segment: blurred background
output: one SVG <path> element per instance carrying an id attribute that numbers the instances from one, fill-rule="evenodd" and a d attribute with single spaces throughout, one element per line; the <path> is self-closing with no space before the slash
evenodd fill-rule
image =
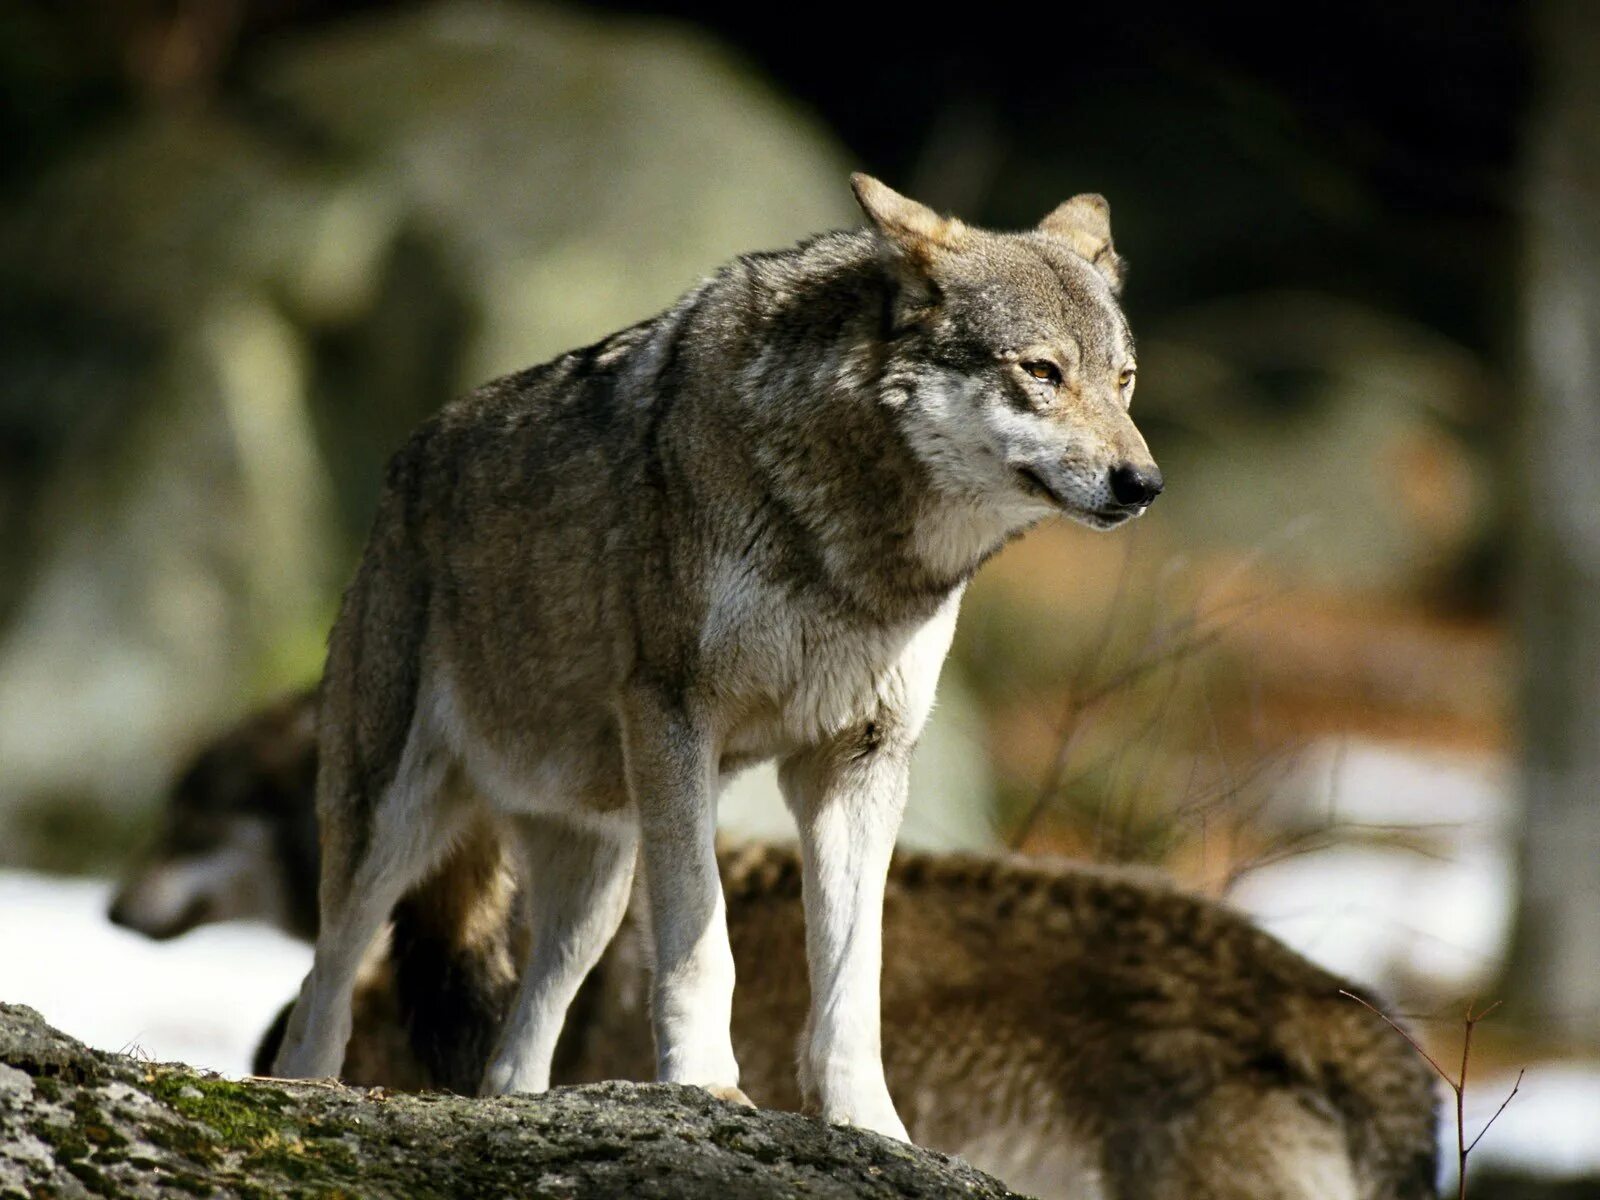
<path id="1" fill-rule="evenodd" d="M 305 948 L 266 930 L 207 929 L 158 948 L 103 923 L 107 884 L 154 829 L 173 773 L 233 719 L 317 677 L 327 627 L 369 519 L 383 462 L 411 426 L 455 393 L 651 314 L 730 255 L 857 222 L 845 174 L 864 168 L 931 205 L 995 227 L 1026 227 L 1074 191 L 1104 192 L 1131 272 L 1125 304 L 1141 345 L 1138 416 L 1171 493 L 1134 529 L 1107 536 L 1051 525 L 1013 545 L 975 581 L 917 773 L 906 840 L 1158 863 L 1193 888 L 1234 902 L 1317 961 L 1381 988 L 1435 1050 L 1455 1054 L 1468 1000 L 1505 1002 L 1478 1031 L 1468 1124 L 1488 1116 L 1525 1064 L 1523 1089 L 1481 1149 L 1484 1194 L 1513 1171 L 1600 1196 L 1600 262 L 1600 7 L 1577 0 L 1358 0 L 1289 16 L 1152 0 L 1051 12 L 1003 0 L 962 12 L 651 1 L 568 7 L 467 0 L 393 5 L 363 0 L 11 0 L 0 11 L 0 650 L 0 998 L 34 1004 L 69 1033 L 234 1071 L 306 965 Z M 736 828 L 784 833 L 767 783 L 754 779 L 727 806 Z"/>

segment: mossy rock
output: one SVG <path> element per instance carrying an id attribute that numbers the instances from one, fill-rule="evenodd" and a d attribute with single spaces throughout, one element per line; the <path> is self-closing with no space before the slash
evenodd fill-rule
<path id="1" fill-rule="evenodd" d="M 780 1198 L 1010 1197 L 1003 1185 L 958 1161 L 872 1134 L 799 1116 L 731 1106 L 691 1087 L 611 1083 L 556 1090 L 542 1096 L 483 1100 L 439 1094 L 395 1095 L 334 1085 L 262 1080 L 236 1081 L 91 1050 L 51 1028 L 31 1009 L 0 1004 L 0 1197 L 236 1197 L 247 1200 L 287 1197 L 338 1197 L 421 1200 L 492 1197 Z"/>

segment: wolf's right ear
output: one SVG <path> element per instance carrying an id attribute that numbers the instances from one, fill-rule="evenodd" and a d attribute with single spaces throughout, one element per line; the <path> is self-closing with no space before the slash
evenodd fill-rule
<path id="1" fill-rule="evenodd" d="M 927 206 L 903 196 L 873 177 L 859 172 L 851 175 L 851 186 L 864 213 L 889 246 L 910 265 L 925 272 L 939 252 L 960 250 L 967 237 L 967 229 L 959 220 L 940 216 Z"/>
<path id="2" fill-rule="evenodd" d="M 1090 262 L 1108 282 L 1114 295 L 1120 294 L 1125 272 L 1123 260 L 1117 255 L 1112 242 L 1108 202 L 1100 194 L 1086 193 L 1077 195 L 1060 205 L 1042 220 L 1039 227 L 1041 232 L 1066 240 L 1079 255 Z"/>

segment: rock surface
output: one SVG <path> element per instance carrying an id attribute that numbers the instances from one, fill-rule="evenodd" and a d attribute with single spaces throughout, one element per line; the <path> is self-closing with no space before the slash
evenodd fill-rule
<path id="1" fill-rule="evenodd" d="M 795 1115 L 733 1107 L 690 1087 L 601 1084 L 491 1101 L 443 1095 L 394 1095 L 333 1085 L 271 1081 L 231 1082 L 190 1069 L 93 1051 L 52 1028 L 32 1009 L 0 1004 L 0 1198 L 21 1197 L 375 1197 L 648 1197 L 663 1200 L 711 1197 L 1008 1197 L 1002 1184 L 957 1161 L 870 1134 Z"/>

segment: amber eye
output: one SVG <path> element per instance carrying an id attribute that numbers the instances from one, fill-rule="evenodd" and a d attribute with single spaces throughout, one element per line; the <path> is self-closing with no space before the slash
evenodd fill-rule
<path id="1" fill-rule="evenodd" d="M 1058 367 L 1052 362 L 1041 360 L 1021 364 L 1024 370 L 1033 378 L 1049 383 L 1053 386 L 1059 386 L 1062 381 L 1062 376 Z"/>
<path id="2" fill-rule="evenodd" d="M 1135 377 L 1135 370 L 1131 367 L 1127 367 L 1121 373 L 1119 380 L 1119 386 L 1122 390 L 1126 390 L 1133 385 Z"/>

